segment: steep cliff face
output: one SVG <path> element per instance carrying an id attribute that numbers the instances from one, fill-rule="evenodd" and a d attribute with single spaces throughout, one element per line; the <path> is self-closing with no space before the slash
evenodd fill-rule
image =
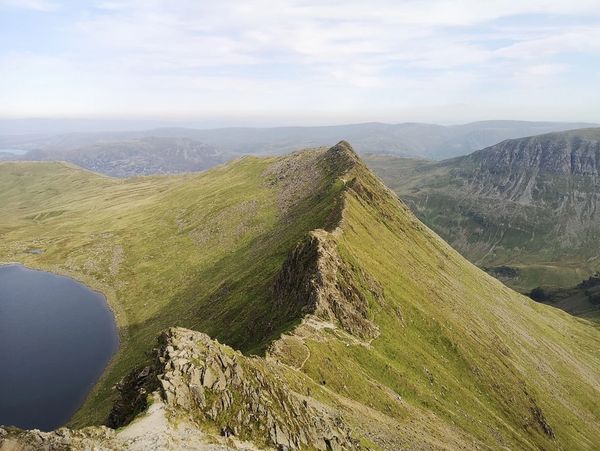
<path id="1" fill-rule="evenodd" d="M 558 133 L 506 141 L 464 157 L 449 162 L 456 185 L 462 178 L 467 187 L 473 194 L 496 197 L 531 205 L 547 205 L 563 209 L 569 204 L 593 202 L 594 212 L 600 184 L 598 177 L 600 173 L 600 133 L 589 130 L 576 133 Z"/>
<path id="2" fill-rule="evenodd" d="M 600 175 L 600 133 L 594 134 L 593 130 L 568 133 L 557 133 L 504 141 L 498 144 L 476 152 L 462 159 L 479 164 L 479 170 L 492 173 L 515 172 L 521 172 L 527 170 L 536 170 L 541 173 L 556 174 L 566 176 L 570 175 L 579 176 Z"/>
<path id="3" fill-rule="evenodd" d="M 527 290 L 539 285 L 555 284 L 571 286 L 598 269 L 599 254 L 596 245 L 600 227 L 600 128 L 549 134 L 505 141 L 467 156 L 436 163 L 395 160 L 386 163 L 376 160 L 372 161 L 384 179 L 393 186 L 398 194 L 409 203 L 416 214 L 464 255 L 482 267 L 511 266 L 516 276 L 505 280 L 514 287 Z"/>

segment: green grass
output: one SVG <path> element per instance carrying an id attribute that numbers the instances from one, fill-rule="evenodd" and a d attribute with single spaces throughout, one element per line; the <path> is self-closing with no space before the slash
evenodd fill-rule
<path id="1" fill-rule="evenodd" d="M 370 346 L 346 346 L 338 341 L 310 341 L 311 357 L 304 366 L 303 371 L 316 381 L 324 381 L 327 387 L 396 420 L 409 437 L 411 420 L 418 416 L 429 434 L 422 440 L 435 447 L 442 446 L 454 449 L 464 445 L 465 433 L 469 434 L 468 442 L 515 449 L 591 449 L 600 439 L 600 404 L 598 395 L 600 387 L 600 333 L 593 325 L 519 295 L 465 261 L 460 255 L 426 229 L 389 196 L 382 195 L 367 204 L 364 197 L 350 190 L 344 217 L 346 226 L 338 242 L 343 259 L 358 263 L 384 288 L 385 303 L 372 310 L 382 333 Z M 557 438 L 547 437 L 533 413 L 537 406 L 554 431 Z M 374 178 L 365 172 L 357 174 L 370 192 L 381 192 Z M 376 422 L 367 422 L 363 413 L 355 420 L 376 428 Z M 399 404 L 393 395 L 398 394 L 403 401 Z"/>
<path id="2" fill-rule="evenodd" d="M 316 151 L 287 159 L 246 158 L 199 175 L 112 180 L 59 164 L 0 164 L 0 259 L 70 274 L 107 294 L 117 316 L 123 339 L 122 349 L 71 424 L 79 426 L 103 421 L 114 395 L 111 387 L 130 369 L 143 361 L 159 330 L 176 325 L 198 329 L 246 353 L 260 353 L 284 331 L 294 337 L 283 349 L 283 375 L 299 393 L 308 393 L 342 414 L 362 441 L 380 449 L 423 448 L 592 449 L 600 440 L 600 330 L 594 324 L 524 298 L 473 266 L 428 229 L 359 162 L 346 174 Z M 304 334 L 306 326 L 294 329 L 301 319 L 273 301 L 272 285 L 288 253 L 314 228 L 329 228 L 343 204 L 341 228 L 329 234 L 346 269 L 343 288 L 357 290 L 369 304 L 368 316 L 379 328 L 380 335 L 369 343 L 347 334 L 340 325 Z M 293 173 L 292 181 L 314 173 L 299 190 L 274 181 L 269 168 L 295 161 L 307 158 L 309 163 Z M 383 297 L 372 296 L 366 279 L 381 287 Z M 280 208 L 291 191 L 297 194 L 291 208 Z M 543 431 L 543 418 L 553 428 L 554 439 Z M 26 253 L 32 247 L 46 250 L 41 256 Z"/>
<path id="3" fill-rule="evenodd" d="M 319 198 L 307 199 L 300 195 L 296 206 L 282 218 L 278 206 L 278 188 L 270 186 L 264 172 L 275 159 L 246 158 L 203 174 L 172 177 L 152 177 L 118 180 L 100 176 L 60 163 L 0 164 L 0 261 L 17 261 L 29 266 L 71 275 L 106 294 L 117 317 L 122 339 L 121 348 L 103 377 L 71 424 L 77 426 L 99 423 L 105 419 L 114 399 L 113 385 L 139 363 L 161 329 L 176 325 L 201 330 L 220 340 L 246 352 L 259 352 L 284 329 L 298 320 L 279 311 L 267 302 L 273 280 L 289 250 L 311 229 L 322 226 L 333 208 L 332 198 L 340 186 L 334 186 L 314 169 Z M 33 255 L 26 252 L 30 248 L 43 249 L 43 254 Z M 324 164 L 311 156 L 317 166 Z M 49 213 L 61 210 L 61 215 Z"/>

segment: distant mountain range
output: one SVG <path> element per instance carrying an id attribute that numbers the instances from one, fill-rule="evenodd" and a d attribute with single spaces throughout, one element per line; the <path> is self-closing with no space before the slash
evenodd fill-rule
<path id="1" fill-rule="evenodd" d="M 463 157 L 436 162 L 387 156 L 368 156 L 367 162 L 412 208 L 419 217 L 468 258 L 518 289 L 529 290 L 539 285 L 573 286 L 600 268 L 600 250 L 598 243 L 600 236 L 600 127 L 508 140 Z"/>
<path id="2" fill-rule="evenodd" d="M 166 174 L 200 171 L 212 167 L 232 158 L 230 154 L 218 151 L 211 146 L 186 138 L 173 138 L 143 137 L 122 141 L 99 142 L 69 149 L 67 145 L 65 150 L 55 149 L 42 150 L 38 149 L 29 151 L 24 155 L 17 155 L 5 152 L 0 154 L 0 160 L 55 161 L 67 161 L 87 169 L 115 177 L 127 177 L 139 175 Z"/>
<path id="3" fill-rule="evenodd" d="M 447 126 L 419 123 L 388 124 L 372 123 L 314 127 L 236 128 L 207 129 L 177 128 L 159 128 L 143 131 L 127 131 L 57 134 L 16 134 L 6 133 L 0 136 L 0 149 L 13 148 L 28 150 L 41 150 L 47 152 L 76 150 L 94 145 L 118 144 L 124 142 L 130 143 L 149 138 L 164 138 L 191 139 L 213 149 L 219 154 L 279 154 L 310 147 L 330 146 L 343 139 L 351 141 L 359 153 L 391 153 L 408 156 L 416 156 L 436 160 L 462 155 L 497 143 L 506 139 L 594 126 L 595 124 L 577 123 L 512 121 L 483 121 L 461 125 Z M 0 126 L 0 130 L 10 130 L 10 128 Z"/>

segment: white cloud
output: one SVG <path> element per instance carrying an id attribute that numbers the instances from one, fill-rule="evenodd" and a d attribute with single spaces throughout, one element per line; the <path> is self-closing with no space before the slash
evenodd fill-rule
<path id="1" fill-rule="evenodd" d="M 51 11 L 56 9 L 57 5 L 55 2 L 47 0 L 0 0 L 0 8 L 3 7 L 11 8 L 26 9 L 40 11 Z"/>
<path id="2" fill-rule="evenodd" d="M 232 0 L 225 2 L 180 0 L 104 0 L 65 22 L 60 30 L 68 44 L 51 56 L 61 61 L 54 66 L 41 62 L 35 52 L 24 53 L 19 67 L 43 67 L 43 71 L 12 70 L 11 82 L 30 87 L 0 107 L 0 111 L 34 109 L 40 94 L 47 110 L 69 108 L 79 111 L 95 107 L 104 111 L 171 111 L 188 114 L 216 111 L 278 111 L 289 110 L 308 112 L 321 109 L 378 112 L 411 107 L 505 101 L 528 102 L 528 93 L 522 86 L 541 86 L 563 92 L 563 77 L 575 73 L 577 68 L 562 60 L 563 55 L 585 55 L 592 67 L 600 54 L 600 0 L 379 0 L 368 2 L 353 0 L 319 2 L 312 0 Z M 43 0 L 0 0 L 0 4 L 41 9 L 53 4 Z M 11 88 L 4 80 L 0 92 L 6 97 Z M 9 68 L 6 57 L 0 63 L 3 74 Z M 43 85 L 56 96 L 36 92 Z"/>
<path id="3" fill-rule="evenodd" d="M 558 30 L 549 30 L 549 32 L 542 36 L 518 42 L 502 49 L 496 53 L 500 56 L 515 59 L 537 59 L 549 57 L 559 54 L 564 53 L 595 52 L 600 51 L 600 28 L 596 27 L 569 27 L 569 28 Z"/>
<path id="4" fill-rule="evenodd" d="M 544 0 L 515 1 L 443 0 L 391 2 L 385 1 L 372 2 L 368 5 L 358 1 L 330 2 L 326 5 L 306 1 L 202 2 L 177 1 L 165 2 L 131 0 L 100 3 L 107 13 L 79 22 L 79 32 L 95 47 L 118 56 L 123 52 L 132 64 L 149 65 L 157 69 L 231 65 L 252 65 L 262 63 L 325 64 L 359 64 L 384 69 L 386 64 L 399 63 L 421 68 L 445 68 L 485 62 L 494 56 L 479 40 L 486 37 L 459 31 L 451 27 L 484 26 L 488 21 L 518 14 L 584 14 L 600 17 L 600 0 L 582 0 L 566 5 L 564 1 Z M 572 52 L 600 45 L 597 28 L 575 28 L 568 33 L 550 28 L 534 37 L 522 39 L 520 28 L 502 37 L 513 43 L 495 52 L 495 56 L 518 59 L 533 55 L 537 57 L 554 54 L 565 48 Z"/>

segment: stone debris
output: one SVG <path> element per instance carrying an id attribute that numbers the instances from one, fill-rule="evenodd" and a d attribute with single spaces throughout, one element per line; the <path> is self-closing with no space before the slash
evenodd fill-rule
<path id="1" fill-rule="evenodd" d="M 201 424 L 207 424 L 217 429 L 223 437 L 233 436 L 260 444 L 290 449 L 309 448 L 327 450 L 350 449 L 356 447 L 347 428 L 341 419 L 312 405 L 309 399 L 295 393 L 281 377 L 275 363 L 256 358 L 249 358 L 211 339 L 205 334 L 180 328 L 171 328 L 159 338 L 159 347 L 155 350 L 159 371 L 156 375 L 164 402 L 178 413 L 185 412 Z"/>

